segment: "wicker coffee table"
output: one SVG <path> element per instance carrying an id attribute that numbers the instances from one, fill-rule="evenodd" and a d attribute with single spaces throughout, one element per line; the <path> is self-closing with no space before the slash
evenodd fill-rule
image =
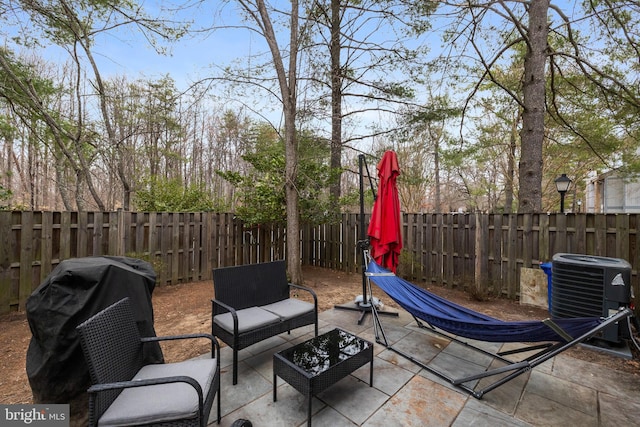
<path id="1" fill-rule="evenodd" d="M 274 354 L 273 359 L 273 400 L 277 402 L 277 390 L 276 377 L 278 376 L 283 379 L 293 387 L 308 398 L 308 426 L 311 426 L 311 420 L 312 396 L 321 392 L 367 363 L 370 363 L 370 376 L 369 386 L 372 386 L 373 376 L 373 344 L 341 329 L 335 329 L 292 347 Z"/>

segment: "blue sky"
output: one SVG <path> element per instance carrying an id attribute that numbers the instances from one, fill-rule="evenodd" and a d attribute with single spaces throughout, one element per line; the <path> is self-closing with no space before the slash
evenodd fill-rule
<path id="1" fill-rule="evenodd" d="M 116 32 L 99 37 L 94 50 L 101 54 L 101 68 L 107 75 L 120 74 L 125 74 L 133 78 L 142 77 L 159 77 L 169 73 L 179 83 L 189 82 L 209 74 L 206 70 L 212 63 L 223 64 L 229 63 L 244 53 L 249 33 L 245 30 L 211 32 L 207 34 L 183 38 L 167 45 L 171 54 L 165 55 L 157 53 L 146 39 L 138 32 L 128 29 L 120 32 Z M 198 26 L 210 24 L 211 20 L 209 16 L 214 14 L 212 10 L 190 10 L 175 18 L 187 20 L 196 20 L 194 25 Z M 228 22 L 234 16 L 224 16 Z"/>
<path id="2" fill-rule="evenodd" d="M 171 55 L 164 56 L 157 53 L 139 32 L 130 29 L 114 31 L 97 37 L 94 53 L 99 62 L 100 70 L 104 77 L 119 75 L 126 75 L 131 80 L 142 78 L 159 78 L 168 74 L 175 80 L 179 89 L 186 89 L 193 81 L 212 76 L 218 70 L 210 70 L 211 65 L 222 67 L 229 65 L 235 60 L 247 61 L 248 53 L 262 53 L 267 51 L 265 42 L 262 37 L 245 29 L 236 29 L 220 30 L 203 35 L 182 39 L 170 45 Z M 220 8 L 222 2 L 206 1 L 196 8 L 174 15 L 177 19 L 194 20 L 194 26 L 207 26 L 214 22 L 219 25 L 240 25 L 235 2 L 231 1 L 224 8 Z M 68 58 L 66 52 L 60 53 L 59 48 L 50 47 L 40 52 L 47 60 L 64 61 Z M 431 34 L 429 41 L 433 54 L 439 54 L 442 49 L 439 34 Z M 555 4 L 561 4 L 570 15 L 575 3 L 555 0 Z M 152 14 L 158 7 L 159 2 L 149 0 L 144 3 Z M 441 23 L 434 23 L 434 29 L 442 29 Z M 374 121 L 380 121 L 380 116 L 368 118 Z M 272 100 L 269 104 L 276 109 Z M 173 0 L 174 4 L 183 0 Z M 163 1 L 162 4 L 171 3 Z"/>
<path id="3" fill-rule="evenodd" d="M 156 52 L 141 32 L 136 30 L 134 26 L 130 26 L 99 34 L 96 38 L 92 50 L 103 76 L 126 75 L 133 79 L 145 77 L 153 78 L 169 74 L 178 82 L 186 82 L 203 76 L 206 69 L 212 62 L 220 65 L 229 63 L 245 54 L 250 37 L 248 31 L 240 29 L 219 31 L 191 37 L 185 37 L 174 42 L 163 44 L 170 49 L 170 55 L 163 55 Z M 170 14 L 171 18 L 177 20 L 194 21 L 194 27 L 209 25 L 213 22 L 213 15 L 217 20 L 224 19 L 225 24 L 238 25 L 237 16 L 230 10 L 221 17 L 217 10 L 219 3 L 206 1 L 200 9 L 192 8 L 184 12 Z M 35 49 L 36 54 L 53 63 L 64 63 L 70 58 L 68 53 L 41 37 L 42 49 Z M 6 37 L 4 44 L 17 51 L 22 51 L 21 47 L 12 43 L 11 37 L 19 34 L 20 27 L 8 25 L 0 31 Z M 182 0 L 164 1 L 141 1 L 149 11 L 149 15 L 153 16 L 159 4 L 182 3 Z M 29 26 L 27 17 L 21 16 L 21 25 Z"/>
<path id="4" fill-rule="evenodd" d="M 225 65 L 236 59 L 245 57 L 250 48 L 262 52 L 267 49 L 261 37 L 244 29 L 229 29 L 209 33 L 207 37 L 201 36 L 179 40 L 171 45 L 172 55 L 164 56 L 156 53 L 140 33 L 132 30 L 119 30 L 98 37 L 94 52 L 99 55 L 101 69 L 107 75 L 126 74 L 132 77 L 155 77 L 170 73 L 176 80 L 202 77 L 205 70 L 210 64 Z M 172 14 L 176 19 L 194 20 L 197 27 L 213 24 L 236 25 L 240 23 L 233 0 L 221 9 L 222 2 L 214 1 L 205 1 L 201 6 L 196 2 L 188 2 L 197 5 L 184 12 Z M 141 1 L 151 14 L 156 12 L 160 4 L 170 5 L 184 0 L 160 1 Z M 64 59 L 66 55 L 60 55 L 56 47 L 50 47 L 41 53 L 46 59 Z M 575 6 L 575 2 L 559 0 L 552 2 L 562 6 L 566 13 L 571 14 Z M 439 53 L 440 46 L 439 38 L 433 37 L 433 53 Z M 436 22 L 433 28 L 442 28 Z"/>

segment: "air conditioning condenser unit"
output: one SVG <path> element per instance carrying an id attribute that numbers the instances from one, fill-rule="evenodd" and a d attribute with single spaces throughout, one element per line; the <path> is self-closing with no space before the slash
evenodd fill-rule
<path id="1" fill-rule="evenodd" d="M 631 265 L 623 259 L 564 253 L 557 253 L 552 260 L 552 276 L 551 315 L 555 318 L 588 317 L 606 317 L 618 311 L 620 307 L 629 305 L 631 300 Z M 611 343 L 619 343 L 629 329 L 625 325 L 614 324 L 603 330 L 598 338 Z"/>

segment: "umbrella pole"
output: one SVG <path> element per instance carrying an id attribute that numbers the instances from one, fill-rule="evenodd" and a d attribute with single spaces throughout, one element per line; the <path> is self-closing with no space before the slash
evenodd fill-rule
<path id="1" fill-rule="evenodd" d="M 356 300 L 355 306 L 336 305 L 334 308 L 339 309 L 343 309 L 356 311 L 360 311 L 361 314 L 357 324 L 361 325 L 367 313 L 370 313 L 375 302 L 372 296 L 367 297 L 367 278 L 365 273 L 367 266 L 367 254 L 369 247 L 369 242 L 365 228 L 364 185 L 364 170 L 366 170 L 374 200 L 377 196 L 373 185 L 364 154 L 359 154 L 359 178 L 360 216 L 359 225 L 360 231 L 359 235 L 360 239 L 357 243 L 357 247 L 361 253 L 362 264 L 361 268 L 362 274 L 362 301 Z M 377 311 L 378 314 L 386 314 L 398 316 L 398 312 L 393 312 Z"/>
<path id="2" fill-rule="evenodd" d="M 366 161 L 364 154 L 359 154 L 359 187 L 360 195 L 359 193 L 360 201 L 360 239 L 358 243 L 358 247 L 363 255 L 362 258 L 362 302 L 360 303 L 361 307 L 367 307 L 370 309 L 370 302 L 367 298 L 367 290 L 365 272 L 367 266 L 364 259 L 364 251 L 368 249 L 369 243 L 366 237 L 365 225 L 364 214 L 365 216 L 364 207 L 364 168 Z M 374 191 L 374 200 L 376 196 Z"/>

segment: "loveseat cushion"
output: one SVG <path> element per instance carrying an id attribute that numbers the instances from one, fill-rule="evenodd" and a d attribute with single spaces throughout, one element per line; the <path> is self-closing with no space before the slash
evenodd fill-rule
<path id="1" fill-rule="evenodd" d="M 259 307 L 280 317 L 284 321 L 315 311 L 315 307 L 313 304 L 293 298 L 290 298 L 267 305 L 261 306 Z"/>
<path id="2" fill-rule="evenodd" d="M 167 421 L 195 417 L 198 411 L 198 400 L 197 393 L 191 385 L 183 382 L 130 388 L 125 389 L 105 412 L 98 422 L 98 426 L 128 426 L 150 422 Z M 196 380 L 200 385 L 203 391 L 203 399 L 205 399 L 210 390 L 210 386 L 217 369 L 216 359 L 211 358 L 205 359 L 194 359 L 175 363 L 146 365 L 135 375 L 134 380 L 160 378 L 175 376 L 187 376 Z"/>
<path id="3" fill-rule="evenodd" d="M 256 329 L 261 327 L 280 322 L 281 321 L 280 317 L 268 311 L 258 307 L 251 307 L 236 311 L 238 318 L 238 332 L 241 333 Z M 234 331 L 233 317 L 230 312 L 214 316 L 213 321 L 218 325 L 233 335 Z"/>

